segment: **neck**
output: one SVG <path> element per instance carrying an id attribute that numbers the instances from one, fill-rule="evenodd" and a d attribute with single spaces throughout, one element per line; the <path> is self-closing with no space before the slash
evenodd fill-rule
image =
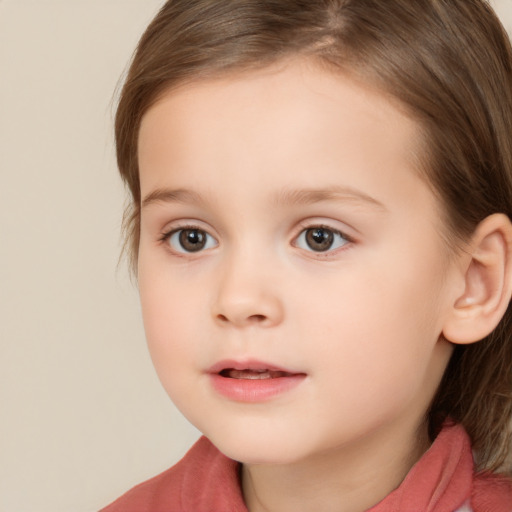
<path id="1" fill-rule="evenodd" d="M 290 464 L 274 464 L 244 465 L 242 469 L 242 486 L 246 503 L 250 512 L 308 512 L 321 510 L 323 512 L 363 512 L 379 502 L 400 485 L 410 469 L 429 447 L 428 436 L 425 427 L 411 429 L 408 438 L 404 438 L 403 430 L 400 437 L 390 437 L 390 432 L 379 431 L 372 434 L 372 439 L 367 438 L 349 447 L 341 446 Z"/>

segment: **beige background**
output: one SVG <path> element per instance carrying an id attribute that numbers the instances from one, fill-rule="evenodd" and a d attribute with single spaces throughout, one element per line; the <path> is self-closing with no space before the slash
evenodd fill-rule
<path id="1" fill-rule="evenodd" d="M 179 459 L 199 434 L 180 417 L 156 381 L 145 346 L 136 291 L 130 283 L 124 266 L 116 270 L 120 244 L 119 231 L 124 192 L 116 173 L 111 138 L 113 90 L 142 31 L 162 0 L 0 0 L 0 429 L 0 512 L 94 512 L 131 486 L 163 470 Z M 512 0 L 495 0 L 507 28 L 512 28 Z"/>

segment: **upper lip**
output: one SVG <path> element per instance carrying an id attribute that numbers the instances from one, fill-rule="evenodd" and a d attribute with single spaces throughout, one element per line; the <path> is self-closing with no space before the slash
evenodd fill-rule
<path id="1" fill-rule="evenodd" d="M 224 370 L 230 369 L 237 370 L 262 370 L 277 371 L 293 375 L 299 374 L 303 374 L 303 372 L 299 372 L 294 370 L 278 366 L 274 364 L 253 359 L 247 359 L 245 360 L 223 360 L 216 363 L 207 370 L 208 373 L 214 374 L 218 374 Z"/>

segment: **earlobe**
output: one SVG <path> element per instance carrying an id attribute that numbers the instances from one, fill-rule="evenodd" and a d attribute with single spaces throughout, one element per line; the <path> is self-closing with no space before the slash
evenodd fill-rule
<path id="1" fill-rule="evenodd" d="M 443 335 L 447 340 L 457 344 L 467 344 L 479 341 L 491 333 L 496 327 L 505 313 L 511 298 L 512 290 L 512 224 L 507 216 L 503 214 L 493 214 L 482 221 L 477 227 L 469 245 L 468 251 L 463 254 L 464 290 L 462 294 L 456 298 L 444 326 Z"/>

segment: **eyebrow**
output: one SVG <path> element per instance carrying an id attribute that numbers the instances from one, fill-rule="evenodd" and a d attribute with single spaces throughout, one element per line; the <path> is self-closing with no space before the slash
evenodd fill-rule
<path id="1" fill-rule="evenodd" d="M 144 208 L 154 203 L 163 202 L 174 203 L 172 202 L 185 203 L 203 203 L 205 202 L 201 195 L 191 190 L 185 189 L 172 189 L 160 188 L 154 190 L 144 197 L 141 204 L 141 208 Z"/>
<path id="2" fill-rule="evenodd" d="M 284 189 L 278 193 L 275 199 L 275 204 L 278 205 L 292 206 L 313 204 L 321 202 L 332 201 L 354 202 L 363 204 L 382 211 L 387 211 L 387 208 L 379 201 L 373 197 L 361 191 L 351 187 L 341 186 L 332 186 L 325 188 L 289 189 Z"/>
<path id="3" fill-rule="evenodd" d="M 333 186 L 326 188 L 286 189 L 279 191 L 272 201 L 275 206 L 297 206 L 313 204 L 321 202 L 334 201 L 353 202 L 362 204 L 384 212 L 388 209 L 379 201 L 366 193 L 350 187 L 340 186 Z M 141 206 L 143 209 L 152 204 L 160 202 L 167 203 L 189 203 L 204 204 L 207 202 L 201 195 L 194 191 L 187 189 L 176 189 L 158 188 L 146 195 L 142 201 Z"/>

